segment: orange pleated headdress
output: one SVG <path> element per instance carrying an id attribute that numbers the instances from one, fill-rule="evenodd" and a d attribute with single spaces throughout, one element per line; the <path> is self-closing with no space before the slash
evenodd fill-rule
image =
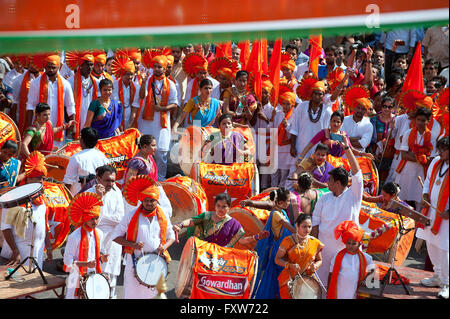
<path id="1" fill-rule="evenodd" d="M 159 190 L 155 182 L 152 178 L 147 175 L 138 175 L 130 178 L 123 188 L 123 195 L 125 199 L 130 205 L 135 206 L 138 204 L 138 201 L 142 201 L 146 198 L 149 197 L 156 200 L 159 200 Z"/>
<path id="2" fill-rule="evenodd" d="M 290 53 L 284 51 L 282 52 L 281 53 L 281 65 L 280 63 L 281 68 L 285 67 L 286 68 L 291 69 L 289 70 L 294 71 L 296 67 L 295 61 L 292 58 Z"/>
<path id="3" fill-rule="evenodd" d="M 66 52 L 65 59 L 66 59 L 66 63 L 71 70 L 76 70 L 86 61 L 92 62 L 93 63 L 95 62 L 94 55 L 89 51 L 69 51 L 71 52 Z"/>
<path id="4" fill-rule="evenodd" d="M 76 227 L 80 226 L 84 223 L 95 217 L 100 216 L 101 210 L 100 206 L 103 206 L 103 202 L 99 195 L 95 193 L 87 192 L 83 192 L 75 196 L 70 203 L 68 209 L 68 216 L 70 223 Z"/>
<path id="5" fill-rule="evenodd" d="M 142 57 L 141 50 L 137 48 L 126 48 L 124 49 L 120 49 L 115 52 L 115 56 L 126 57 L 131 58 L 129 59 L 133 61 L 136 60 L 140 62 L 141 62 Z"/>
<path id="6" fill-rule="evenodd" d="M 44 155 L 38 151 L 33 151 L 28 157 L 25 162 L 25 176 L 30 178 L 43 176 L 47 176 L 47 170 Z"/>
<path id="7" fill-rule="evenodd" d="M 182 67 L 185 73 L 191 77 L 192 78 L 196 77 L 197 72 L 202 70 L 207 71 L 208 71 L 208 63 L 206 59 L 200 54 L 195 52 L 187 55 L 185 57 L 182 62 Z"/>
<path id="8" fill-rule="evenodd" d="M 30 56 L 28 55 L 14 55 L 10 56 L 10 58 L 13 63 L 17 63 L 25 67 L 27 67 L 30 61 Z"/>
<path id="9" fill-rule="evenodd" d="M 322 81 L 319 81 L 315 76 L 311 74 L 306 74 L 302 79 L 297 87 L 296 92 L 297 95 L 301 100 L 306 101 L 311 100 L 313 90 L 319 90 L 323 92 L 325 91 L 325 88 Z"/>
<path id="10" fill-rule="evenodd" d="M 30 65 L 35 69 L 38 71 L 42 72 L 47 64 L 47 62 L 46 60 L 49 55 L 51 55 L 51 53 L 38 53 L 40 54 L 35 54 L 30 57 Z"/>
<path id="11" fill-rule="evenodd" d="M 97 64 L 97 63 L 106 64 L 107 56 L 107 54 L 102 50 L 96 50 L 91 52 L 94 57 L 94 63 Z"/>
<path id="12" fill-rule="evenodd" d="M 153 68 L 153 61 L 154 57 L 158 56 L 162 54 L 162 50 L 158 49 L 147 49 L 142 52 L 142 58 L 141 63 L 142 63 L 144 67 L 149 68 L 147 69 Z"/>
<path id="13" fill-rule="evenodd" d="M 333 71 L 328 73 L 326 79 L 331 90 L 332 91 L 342 82 L 345 76 L 345 72 L 342 68 L 338 67 L 336 67 Z"/>
<path id="14" fill-rule="evenodd" d="M 133 74 L 135 73 L 135 66 L 133 62 L 129 57 L 123 56 L 116 56 L 112 62 L 111 67 L 113 73 L 117 78 L 121 78 L 126 72 L 129 72 Z"/>
<path id="15" fill-rule="evenodd" d="M 408 112 L 411 112 L 415 110 L 419 107 L 425 107 L 431 109 L 432 109 L 433 105 L 433 101 L 431 97 L 428 96 L 424 93 L 414 89 L 409 89 L 402 93 L 400 96 L 399 104 Z"/>
<path id="16" fill-rule="evenodd" d="M 364 86 L 360 85 L 354 85 L 346 89 L 343 95 L 343 102 L 345 106 L 351 109 L 353 109 L 358 105 L 363 105 L 367 110 L 371 105 L 372 107 L 372 102 L 369 100 L 370 94 L 369 90 Z"/>
<path id="17" fill-rule="evenodd" d="M 52 64 L 58 67 L 60 66 L 61 58 L 58 54 L 50 54 L 44 59 L 45 63 L 45 65 L 44 66 L 48 64 Z"/>
<path id="18" fill-rule="evenodd" d="M 341 223 L 334 229 L 334 234 L 336 239 L 339 239 L 340 236 L 344 245 L 350 239 L 352 239 L 357 242 L 361 242 L 362 239 L 364 234 L 364 230 L 359 227 L 355 222 L 351 221 L 345 221 Z"/>
<path id="19" fill-rule="evenodd" d="M 213 59 L 208 65 L 208 73 L 215 79 L 217 79 L 219 75 L 222 75 L 226 77 L 231 80 L 233 77 L 233 64 L 231 60 L 224 56 Z"/>

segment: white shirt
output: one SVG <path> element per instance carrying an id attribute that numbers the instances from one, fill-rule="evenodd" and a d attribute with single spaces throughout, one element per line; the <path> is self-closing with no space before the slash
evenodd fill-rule
<path id="1" fill-rule="evenodd" d="M 125 124 L 124 122 L 125 129 L 130 124 L 128 123 L 131 115 L 131 107 L 139 108 L 141 100 L 139 99 L 139 95 L 140 87 L 138 81 L 133 81 L 134 87 L 135 85 L 136 91 L 133 99 L 130 106 L 130 93 L 131 83 L 127 88 L 122 82 L 124 105 L 123 104 Z M 119 79 L 115 79 L 113 83 L 113 94 L 112 98 L 117 101 L 122 102 L 119 97 Z"/>
<path id="2" fill-rule="evenodd" d="M 95 148 L 91 148 L 89 149 L 85 149 L 75 154 L 70 158 L 63 181 L 63 183 L 72 185 L 70 190 L 72 194 L 77 194 L 81 189 L 81 185 L 79 182 L 79 177 L 86 177 L 91 174 L 96 174 L 96 168 L 105 165 L 110 162 L 102 152 Z"/>
<path id="3" fill-rule="evenodd" d="M 342 260 L 340 269 L 339 274 L 337 280 L 337 299 L 355 299 L 358 286 L 359 276 L 359 263 L 360 263 L 358 254 L 353 255 L 346 253 Z M 366 272 L 370 272 L 371 270 L 375 268 L 372 257 L 368 254 L 363 252 L 367 263 Z M 332 260 L 330 265 L 329 272 L 332 273 L 337 253 Z"/>
<path id="4" fill-rule="evenodd" d="M 329 127 L 329 124 L 332 112 L 332 104 L 330 99 L 331 95 L 326 94 L 323 100 L 323 106 L 320 118 L 316 123 L 311 122 L 308 112 L 309 101 L 303 102 L 297 106 L 292 115 L 292 123 L 288 131 L 289 133 L 297 136 L 296 141 L 296 146 L 297 154 L 300 154 L 313 137 L 321 130 Z M 310 156 L 315 149 L 311 149 L 305 156 L 306 157 Z M 314 119 L 318 116 L 319 112 L 311 114 Z"/>
<path id="5" fill-rule="evenodd" d="M 347 132 L 348 137 L 360 138 L 359 142 L 363 148 L 358 148 L 353 145 L 354 148 L 360 151 L 364 151 L 366 147 L 370 144 L 373 132 L 373 126 L 368 117 L 364 117 L 360 122 L 355 122 L 353 115 L 345 116 L 342 127 L 342 130 Z"/>
<path id="6" fill-rule="evenodd" d="M 16 78 L 26 72 L 26 70 L 25 69 L 23 73 L 16 72 L 18 71 L 14 68 L 7 72 L 4 78 L 3 79 L 3 83 L 11 88 L 12 88 L 13 83 Z"/>
<path id="7" fill-rule="evenodd" d="M 309 61 L 302 63 L 297 65 L 295 70 L 294 73 L 295 78 L 299 81 L 302 79 L 306 71 L 307 72 L 309 69 Z"/>
<path id="8" fill-rule="evenodd" d="M 25 73 L 24 71 L 24 73 L 15 78 L 12 85 L 13 95 L 13 104 L 17 104 L 16 117 L 18 120 L 19 116 L 19 108 L 21 93 L 21 89 L 22 83 Z M 35 79 L 34 73 L 30 73 L 30 82 L 34 79 Z"/>
<path id="9" fill-rule="evenodd" d="M 159 151 L 168 151 L 170 143 L 171 137 L 171 121 L 170 112 L 166 112 L 167 116 L 167 128 L 161 128 L 160 116 L 160 112 L 154 111 L 154 120 L 152 121 L 144 120 L 143 117 L 144 110 L 147 98 L 145 97 L 144 100 L 144 104 L 138 118 L 138 127 L 139 131 L 143 134 L 148 134 L 153 135 L 156 139 L 157 143 L 157 147 Z M 177 89 L 175 83 L 169 81 L 170 86 L 170 90 L 167 105 L 174 104 L 178 104 Z M 163 80 L 154 80 L 155 85 L 155 93 L 157 97 L 162 97 L 156 93 L 157 92 L 162 90 Z M 148 85 L 148 79 L 145 84 L 145 95 L 146 97 L 148 93 L 147 89 Z"/>
<path id="10" fill-rule="evenodd" d="M 53 126 L 57 126 L 58 112 L 58 91 L 57 80 L 52 82 L 48 79 L 48 93 L 47 104 L 51 107 L 51 111 L 50 120 Z M 61 80 L 63 85 L 64 102 L 64 106 L 68 116 L 75 114 L 75 105 L 72 87 L 68 81 L 61 76 Z M 29 90 L 26 110 L 34 110 L 36 106 L 39 102 L 39 96 L 40 82 L 40 81 L 42 75 L 31 81 Z"/>
<path id="11" fill-rule="evenodd" d="M 212 77 L 208 76 L 207 78 L 213 83 L 213 89 L 211 95 L 211 97 L 216 99 L 219 100 L 220 98 L 220 83 Z M 186 93 L 184 101 L 187 103 L 188 100 L 192 98 L 195 96 L 191 96 L 192 87 L 194 82 L 195 78 L 193 78 L 188 80 L 187 88 L 186 89 Z M 197 94 L 198 96 L 200 93 L 200 88 Z"/>
<path id="12" fill-rule="evenodd" d="M 295 162 L 296 158 L 292 157 L 290 154 L 290 144 L 285 145 L 281 146 L 276 143 L 278 151 L 278 160 L 275 164 L 279 170 L 280 169 L 287 170 L 294 166 L 295 166 Z M 270 123 L 272 123 L 273 133 L 275 134 L 277 131 L 279 126 L 284 119 L 286 115 L 280 106 L 280 108 L 278 108 L 274 117 L 274 121 Z M 288 125 L 285 127 L 287 133 L 293 120 L 293 114 L 292 114 L 288 121 Z M 286 137 L 290 138 L 290 134 L 288 132 Z M 272 138 L 276 138 L 273 135 Z M 277 139 L 278 142 L 278 136 Z"/>
<path id="13" fill-rule="evenodd" d="M 80 122 L 79 124 L 80 130 L 83 128 L 86 120 L 87 114 L 91 101 L 96 100 L 100 94 L 99 84 L 99 80 L 94 77 L 94 84 L 90 76 L 87 77 L 81 76 L 82 88 L 82 92 L 80 112 Z M 74 81 L 75 75 L 72 75 L 68 80 L 68 81 L 74 91 Z M 93 97 L 93 85 L 96 85 L 97 89 L 97 96 Z M 74 96 L 75 98 L 75 93 Z"/>
<path id="14" fill-rule="evenodd" d="M 36 222 L 34 237 L 34 247 L 33 254 L 38 264 L 42 269 L 43 264 L 45 243 L 46 227 L 46 208 L 45 204 L 37 206 L 32 203 L 33 217 Z M 1 230 L 11 229 L 14 240 L 19 251 L 21 261 L 30 256 L 30 243 L 32 242 L 33 234 L 33 224 L 29 219 L 25 233 L 25 238 L 23 239 L 15 234 L 14 226 L 5 223 L 8 209 L 4 208 L 2 210 L 2 217 Z M 5 239 L 0 256 L 9 259 L 12 255 L 12 251 Z M 28 260 L 25 266 L 28 267 Z"/>

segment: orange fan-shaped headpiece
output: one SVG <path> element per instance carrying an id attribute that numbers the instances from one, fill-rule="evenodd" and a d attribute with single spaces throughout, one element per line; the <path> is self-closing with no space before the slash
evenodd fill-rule
<path id="1" fill-rule="evenodd" d="M 200 54 L 195 52 L 187 55 L 185 57 L 182 62 L 182 67 L 185 73 L 192 78 L 196 77 L 197 72 L 201 70 L 208 71 L 208 63 L 206 59 Z"/>
<path id="2" fill-rule="evenodd" d="M 126 200 L 130 205 L 135 206 L 146 197 L 150 197 L 157 200 L 159 199 L 159 190 L 155 182 L 152 178 L 147 175 L 139 175 L 131 178 L 127 181 L 123 188 L 123 195 Z"/>
<path id="3" fill-rule="evenodd" d="M 30 63 L 33 68 L 41 72 L 43 71 L 48 62 L 47 63 L 47 58 L 51 55 L 55 54 L 54 53 L 50 53 L 46 52 L 48 53 L 41 53 L 32 55 L 30 59 Z"/>
<path id="4" fill-rule="evenodd" d="M 95 50 L 91 52 L 94 57 L 94 63 L 97 64 L 97 63 L 106 64 L 107 56 L 107 54 L 102 50 Z"/>
<path id="5" fill-rule="evenodd" d="M 80 226 L 87 221 L 95 217 L 100 216 L 101 210 L 100 206 L 103 206 L 103 202 L 99 195 L 95 193 L 88 192 L 84 192 L 76 195 L 72 200 L 69 205 L 68 210 L 68 217 L 72 225 L 76 227 Z"/>
<path id="6" fill-rule="evenodd" d="M 311 99 L 313 90 L 313 89 L 317 86 L 319 90 L 319 82 L 324 83 L 320 81 L 314 75 L 310 74 L 306 74 L 301 80 L 298 86 L 297 85 L 296 93 L 299 98 L 304 101 L 307 101 Z"/>
<path id="7" fill-rule="evenodd" d="M 339 67 L 336 67 L 333 71 L 328 73 L 326 79 L 331 90 L 332 91 L 342 82 L 345 76 L 345 70 Z"/>
<path id="8" fill-rule="evenodd" d="M 14 56 L 10 56 L 10 58 L 13 63 L 17 63 L 25 67 L 27 67 L 30 61 L 30 56 L 28 55 L 12 55 Z"/>
<path id="9" fill-rule="evenodd" d="M 208 72 L 213 78 L 217 79 L 219 75 L 223 75 L 227 77 L 230 81 L 233 77 L 233 64 L 231 60 L 230 60 L 226 57 L 222 56 L 214 59 L 208 64 Z"/>
<path id="10" fill-rule="evenodd" d="M 411 112 L 415 110 L 419 107 L 425 107 L 431 109 L 432 109 L 433 105 L 433 101 L 431 97 L 428 96 L 424 93 L 417 90 L 411 89 L 409 89 L 402 93 L 400 96 L 399 104 L 407 111 L 405 112 Z"/>
<path id="11" fill-rule="evenodd" d="M 127 72 L 135 73 L 135 67 L 134 63 L 129 57 L 125 56 L 116 56 L 112 62 L 111 67 L 113 74 L 118 78 L 120 78 Z"/>
<path id="12" fill-rule="evenodd" d="M 158 49 L 146 49 L 142 54 L 142 58 L 141 63 L 147 68 L 153 68 L 153 62 L 154 57 L 158 56 L 162 54 L 162 50 Z"/>
<path id="13" fill-rule="evenodd" d="M 370 94 L 369 90 L 364 86 L 360 85 L 354 85 L 346 89 L 343 95 L 343 101 L 344 105 L 348 108 L 353 109 L 358 105 L 363 105 L 367 110 L 372 104 L 370 100 L 369 101 Z"/>
<path id="14" fill-rule="evenodd" d="M 435 103 L 439 108 L 442 113 L 444 113 L 448 114 L 449 112 L 449 87 L 446 87 L 440 91 L 435 100 Z"/>
<path id="15" fill-rule="evenodd" d="M 282 69 L 284 67 L 294 71 L 296 67 L 295 61 L 292 58 L 291 54 L 287 52 L 283 51 L 282 53 L 281 51 L 281 58 L 280 65 Z"/>
<path id="16" fill-rule="evenodd" d="M 131 60 L 133 61 L 136 60 L 140 62 L 142 58 L 141 50 L 137 48 L 126 48 L 124 49 L 120 49 L 115 52 L 115 56 L 123 57 L 127 57 Z"/>
<path id="17" fill-rule="evenodd" d="M 38 151 L 33 151 L 28 157 L 25 162 L 25 176 L 30 178 L 42 176 L 47 176 L 47 170 L 44 155 Z"/>
<path id="18" fill-rule="evenodd" d="M 95 62 L 94 57 L 90 51 L 70 51 L 65 54 L 66 63 L 69 67 L 71 70 L 75 70 L 79 68 L 85 61 L 88 61 L 93 63 Z"/>

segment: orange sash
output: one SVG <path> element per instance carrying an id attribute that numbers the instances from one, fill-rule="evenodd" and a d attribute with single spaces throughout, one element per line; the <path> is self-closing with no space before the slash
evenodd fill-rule
<path id="1" fill-rule="evenodd" d="M 142 211 L 142 204 L 136 211 L 133 216 L 129 224 L 126 236 L 127 241 L 136 242 L 139 226 L 139 216 L 141 213 L 146 217 L 151 217 L 156 216 L 160 227 L 160 235 L 161 245 L 164 245 L 166 243 L 167 225 L 167 220 L 164 213 L 158 205 L 154 211 L 149 214 L 144 214 Z M 124 253 L 132 254 L 135 250 L 131 247 L 127 246 L 124 249 Z M 168 264 L 172 260 L 167 250 L 164 252 L 164 256 Z"/>
<path id="2" fill-rule="evenodd" d="M 198 95 L 199 95 L 199 80 L 197 77 L 195 78 L 194 79 L 191 91 L 191 98 L 193 98 Z"/>
<path id="3" fill-rule="evenodd" d="M 288 145 L 290 144 L 290 140 L 287 136 L 286 130 L 284 125 L 281 122 L 278 128 L 278 145 L 281 146 Z M 287 120 L 291 117 L 294 107 L 291 107 L 291 108 L 285 116 L 286 121 Z"/>
<path id="4" fill-rule="evenodd" d="M 81 82 L 82 84 L 81 73 L 79 70 L 75 73 L 74 80 L 74 89 L 75 111 L 75 116 L 76 126 L 75 139 L 79 139 L 81 120 L 81 105 L 83 96 L 82 87 Z M 93 88 L 91 101 L 96 100 L 98 96 L 97 89 L 97 85 L 94 77 L 91 73 L 90 77 L 92 82 Z"/>
<path id="5" fill-rule="evenodd" d="M 422 145 L 416 144 L 417 134 L 417 128 L 414 126 L 410 133 L 408 138 L 408 142 L 409 150 L 415 154 L 417 162 L 421 164 L 424 170 L 424 174 L 426 175 L 427 163 L 426 157 L 430 156 L 433 148 L 431 141 L 431 132 L 427 127 L 425 130 L 423 143 Z M 396 172 L 401 173 L 408 160 L 402 159 L 398 165 Z"/>
<path id="6" fill-rule="evenodd" d="M 81 234 L 81 239 L 79 249 L 79 261 L 84 262 L 88 262 L 89 244 L 89 240 L 87 234 L 87 226 L 83 225 L 80 230 Z M 99 239 L 98 234 L 95 228 L 89 231 L 94 231 L 95 245 L 95 258 L 97 262 L 96 265 L 96 269 L 97 273 L 102 273 L 100 262 L 100 243 Z M 81 276 L 85 275 L 87 271 L 87 267 L 79 267 L 79 272 Z"/>
<path id="7" fill-rule="evenodd" d="M 330 281 L 328 286 L 327 295 L 327 299 L 337 299 L 337 283 L 342 261 L 347 251 L 345 248 L 339 252 L 336 257 Z M 366 259 L 363 253 L 359 249 L 357 253 L 359 258 L 359 270 L 358 283 L 362 281 L 366 275 L 366 271 L 367 263 Z"/>
<path id="8" fill-rule="evenodd" d="M 121 77 L 118 82 L 119 89 L 118 87 L 118 89 L 119 99 L 122 104 L 123 110 L 122 114 L 123 112 L 122 122 L 121 124 L 124 129 L 125 127 L 124 128 L 125 122 L 125 105 L 123 89 L 123 82 Z M 129 107 L 132 108 L 132 104 L 134 100 L 134 97 L 136 92 L 136 88 L 133 82 L 133 81 L 130 80 L 130 90 L 129 103 Z"/>
<path id="9" fill-rule="evenodd" d="M 18 126 L 19 131 L 21 135 L 23 135 L 26 127 L 26 105 L 28 98 L 28 94 L 30 86 L 31 81 L 30 80 L 30 73 L 31 72 L 27 71 L 25 73 L 21 84 L 20 95 L 19 103 L 18 108 L 19 113 Z"/>
<path id="10" fill-rule="evenodd" d="M 58 97 L 57 109 L 58 113 L 57 122 L 55 126 L 59 127 L 63 125 L 64 113 L 64 89 L 61 77 L 57 72 L 57 80 L 56 78 L 57 83 Z M 40 82 L 39 97 L 39 103 L 47 103 L 48 97 L 48 79 L 45 71 L 41 76 Z M 55 134 L 55 140 L 60 142 L 63 141 L 63 130 Z"/>
<path id="11" fill-rule="evenodd" d="M 157 77 L 153 76 L 149 79 L 148 84 L 148 94 L 145 106 L 143 112 L 143 119 L 145 120 L 154 121 L 154 110 L 153 103 L 157 104 L 161 106 L 167 106 L 169 96 L 170 92 L 170 80 L 163 75 L 160 79 L 162 79 L 163 83 L 160 95 L 161 95 L 161 99 L 160 103 L 156 103 L 156 101 L 154 101 L 153 92 L 152 88 L 151 83 L 153 83 L 154 79 L 158 79 Z M 167 128 L 167 112 L 165 111 L 160 112 L 161 120 L 161 128 Z"/>
<path id="12" fill-rule="evenodd" d="M 444 178 L 442 185 L 439 192 L 437 204 L 437 209 L 442 212 L 444 212 L 447 203 L 449 199 L 448 195 L 449 193 L 449 172 L 447 171 Z M 443 162 L 442 160 L 438 160 L 433 167 L 430 179 L 429 189 L 428 194 L 431 194 L 433 188 L 435 184 L 435 180 L 437 176 Z M 439 231 L 442 220 L 442 218 L 436 210 L 435 218 L 434 222 L 431 228 L 431 232 L 436 235 Z M 429 212 L 429 207 L 423 209 L 422 213 L 427 216 Z"/>

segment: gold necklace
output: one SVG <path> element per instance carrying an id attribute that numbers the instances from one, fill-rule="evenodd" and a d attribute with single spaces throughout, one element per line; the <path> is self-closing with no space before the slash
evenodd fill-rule
<path id="1" fill-rule="evenodd" d="M 112 112 L 112 110 L 109 110 L 110 102 L 109 98 L 106 102 L 104 102 L 100 100 L 100 102 L 103 107 L 110 116 Z"/>

